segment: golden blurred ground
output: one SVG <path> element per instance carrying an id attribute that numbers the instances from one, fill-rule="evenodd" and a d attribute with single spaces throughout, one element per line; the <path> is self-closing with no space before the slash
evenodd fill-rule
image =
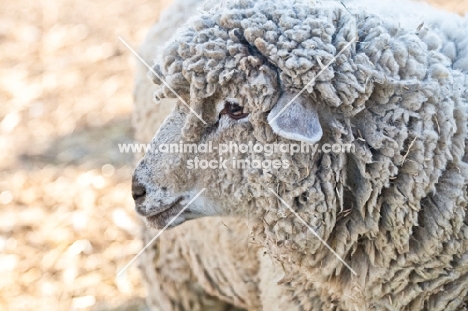
<path id="1" fill-rule="evenodd" d="M 142 40 L 147 30 L 170 0 L 98 0 L 94 1 L 62 0 L 22 0 L 12 1 L 0 0 L 0 274 L 0 310 L 143 310 L 143 289 L 135 264 L 119 278 L 115 277 L 117 271 L 127 263 L 142 246 L 138 238 L 139 226 L 134 214 L 130 191 L 130 179 L 133 163 L 132 155 L 119 153 L 117 143 L 131 142 L 132 136 L 130 123 L 133 61 L 130 53 L 116 38 L 120 35 L 134 46 Z M 438 5 L 461 13 L 468 11 L 468 0 L 434 0 Z"/>
<path id="2" fill-rule="evenodd" d="M 135 264 L 123 275 L 116 280 L 116 271 L 125 265 L 142 246 L 138 239 L 139 227 L 134 215 L 130 189 L 130 180 L 133 164 L 133 155 L 119 153 L 117 143 L 131 142 L 132 134 L 130 120 L 132 100 L 133 59 L 128 51 L 116 37 L 120 35 L 134 46 L 141 41 L 165 4 L 159 0 L 116 1 L 34 0 L 2 1 L 0 5 L 0 260 L 0 310 L 105 310 L 121 306 L 126 310 L 136 310 L 144 305 L 140 299 L 144 294 Z"/>

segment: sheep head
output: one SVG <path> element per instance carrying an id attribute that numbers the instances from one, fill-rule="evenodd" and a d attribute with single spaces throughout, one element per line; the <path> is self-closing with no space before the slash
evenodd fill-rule
<path id="1" fill-rule="evenodd" d="M 258 188 L 258 178 L 264 178 L 266 183 L 274 182 L 277 174 L 290 181 L 296 179 L 286 170 L 287 174 L 280 174 L 284 163 L 289 161 L 280 153 L 258 154 L 254 155 L 238 151 L 237 147 L 223 151 L 221 146 L 265 143 L 278 142 L 278 137 L 285 144 L 291 140 L 312 143 L 320 139 L 322 132 L 316 106 L 313 102 L 290 91 L 283 91 L 279 85 L 276 72 L 257 59 L 250 57 L 251 66 L 241 72 L 239 81 L 201 100 L 197 98 L 188 98 L 186 102 L 179 101 L 174 110 L 165 121 L 151 143 L 153 150 L 146 155 L 134 172 L 133 191 L 138 212 L 147 217 L 149 223 L 158 227 L 163 227 L 203 188 L 207 188 L 206 192 L 183 212 L 172 225 L 177 225 L 189 219 L 213 215 L 246 215 L 256 199 L 252 197 L 252 190 Z M 281 168 L 274 169 L 261 167 L 254 168 L 242 166 L 239 161 L 252 161 L 254 156 L 258 162 L 281 163 Z M 195 144 L 209 146 L 211 151 L 203 152 L 188 150 Z M 171 143 L 178 152 L 165 152 L 161 146 L 170 147 Z M 217 163 L 207 168 L 196 163 Z M 257 189 L 256 198 L 263 197 L 260 193 L 266 189 Z M 183 151 L 186 146 L 188 152 Z"/>
<path id="2" fill-rule="evenodd" d="M 161 61 L 153 69 L 168 82 L 161 87 L 155 98 L 174 97 L 171 88 L 177 92 L 179 99 L 177 106 L 161 127 L 151 143 L 154 149 L 163 144 L 211 143 L 214 148 L 221 144 L 274 143 L 290 144 L 304 142 L 311 144 L 318 142 L 324 134 L 322 123 L 326 125 L 334 121 L 333 112 L 351 115 L 362 109 L 362 99 L 354 100 L 364 91 L 362 85 L 367 77 L 360 71 L 347 81 L 345 95 L 337 95 L 336 88 L 344 91 L 345 86 L 334 78 L 334 66 L 322 71 L 323 62 L 330 61 L 342 45 L 336 46 L 332 39 L 336 31 L 342 9 L 336 9 L 328 13 L 314 11 L 315 18 L 307 12 L 310 8 L 297 7 L 306 11 L 293 12 L 291 3 L 264 3 L 257 7 L 253 2 L 239 1 L 227 10 L 219 9 L 193 19 L 166 49 Z M 157 226 L 164 226 L 201 188 L 208 188 L 173 224 L 178 224 L 188 219 L 212 215 L 245 214 L 256 205 L 256 200 L 274 200 L 271 196 L 265 197 L 266 185 L 276 188 L 279 183 L 291 185 L 308 180 L 300 189 L 305 189 L 312 182 L 309 177 L 319 165 L 316 161 L 321 158 L 318 154 L 296 155 L 275 153 L 268 156 L 257 154 L 213 154 L 153 153 L 146 155 L 137 168 L 134 177 L 134 194 L 139 212 Z M 295 164 L 287 169 L 242 168 L 234 167 L 236 161 L 245 159 Z M 195 158 L 206 161 L 228 162 L 217 169 L 187 169 L 187 163 Z M 347 50 L 337 66 L 348 66 L 346 74 L 358 68 L 360 60 L 343 64 L 352 53 Z M 327 139 L 341 140 L 341 133 L 326 132 Z M 156 76 L 151 75 L 156 83 L 161 83 Z M 310 80 L 317 81 L 306 86 L 308 90 L 303 89 Z M 349 34 L 342 42 L 353 39 Z M 323 21 L 324 16 L 329 18 L 328 24 Z M 278 6 L 277 10 L 271 9 L 269 5 Z M 269 12 L 280 12 L 272 17 Z M 303 18 L 303 25 L 296 25 Z M 315 30 L 314 26 L 320 26 L 320 31 Z"/>

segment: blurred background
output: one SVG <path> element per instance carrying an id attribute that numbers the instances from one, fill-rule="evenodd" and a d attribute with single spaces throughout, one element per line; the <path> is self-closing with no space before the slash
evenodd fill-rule
<path id="1" fill-rule="evenodd" d="M 135 163 L 132 154 L 120 153 L 117 144 L 132 142 L 131 112 L 134 60 L 131 54 L 116 37 L 121 36 L 135 48 L 142 42 L 149 28 L 158 18 L 161 11 L 170 4 L 171 0 L 80 0 L 18 0 L 14 1 L 0 0 L 0 270 L 0 310 L 73 310 L 116 311 L 145 310 L 143 298 L 145 294 L 136 263 L 117 279 L 115 274 L 143 247 L 139 239 L 139 223 L 134 214 L 130 188 L 132 170 Z M 433 4 L 461 14 L 468 12 L 468 0 L 432 0 Z"/>

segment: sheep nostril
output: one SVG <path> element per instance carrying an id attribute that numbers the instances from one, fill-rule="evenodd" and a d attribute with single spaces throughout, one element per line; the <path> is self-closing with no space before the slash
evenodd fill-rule
<path id="1" fill-rule="evenodd" d="M 139 182 L 134 180 L 132 183 L 132 196 L 136 203 L 141 203 L 141 201 L 144 201 L 146 194 L 146 189 L 143 184 L 139 183 Z"/>

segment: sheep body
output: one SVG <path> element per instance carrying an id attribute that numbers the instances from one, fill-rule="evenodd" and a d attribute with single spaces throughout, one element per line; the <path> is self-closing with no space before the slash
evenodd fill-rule
<path id="1" fill-rule="evenodd" d="M 164 310 L 204 310 L 210 304 L 215 310 L 226 308 L 226 303 L 217 303 L 208 297 L 215 296 L 227 303 L 254 310 L 459 310 L 467 307 L 468 275 L 468 232 L 466 210 L 468 170 L 467 154 L 468 20 L 450 15 L 450 22 L 441 21 L 429 8 L 431 19 L 423 25 L 401 27 L 397 21 L 357 9 L 359 1 L 346 1 L 346 7 L 334 2 L 315 3 L 298 1 L 293 3 L 239 1 L 192 19 L 166 48 L 158 69 L 167 81 L 199 113 L 206 111 L 210 97 L 242 97 L 253 128 L 243 123 L 243 129 L 206 137 L 220 140 L 271 142 L 278 138 L 267 125 L 265 114 L 275 103 L 278 77 L 283 91 L 299 91 L 349 42 L 357 36 L 359 42 L 344 52 L 307 90 L 307 95 L 313 102 L 320 103 L 320 115 L 326 141 L 332 143 L 354 143 L 357 149 L 355 154 L 296 155 L 290 158 L 295 165 L 287 172 L 276 171 L 271 175 L 250 171 L 236 177 L 232 170 L 220 184 L 218 175 L 197 176 L 181 167 L 161 167 L 162 158 L 146 156 L 138 177 L 169 184 L 181 183 L 174 176 L 186 175 L 189 181 L 220 185 L 205 202 L 218 200 L 226 213 L 250 218 L 249 228 L 239 219 L 204 218 L 188 222 L 168 232 L 155 247 L 156 251 L 167 250 L 155 259 L 149 253 L 143 266 L 145 271 L 155 268 L 149 263 L 156 259 L 153 289 L 160 298 L 153 304 L 165 305 Z M 266 188 L 273 182 L 275 190 L 357 271 L 356 277 L 283 206 Z M 166 130 L 173 123 L 184 125 L 181 137 L 188 141 L 203 137 L 204 126 L 192 114 L 185 121 L 168 119 L 155 139 L 174 136 Z M 162 263 L 179 263 L 181 276 L 165 270 Z M 156 96 L 165 100 L 173 96 L 166 86 L 160 86 Z M 231 197 L 249 197 L 238 208 L 226 202 Z M 237 179 L 235 192 L 226 186 Z M 210 123 L 216 115 L 202 114 Z M 176 302 L 179 296 L 189 297 L 186 302 Z M 221 265 L 224 275 L 217 274 Z M 218 245 L 215 250 L 206 245 Z"/>

